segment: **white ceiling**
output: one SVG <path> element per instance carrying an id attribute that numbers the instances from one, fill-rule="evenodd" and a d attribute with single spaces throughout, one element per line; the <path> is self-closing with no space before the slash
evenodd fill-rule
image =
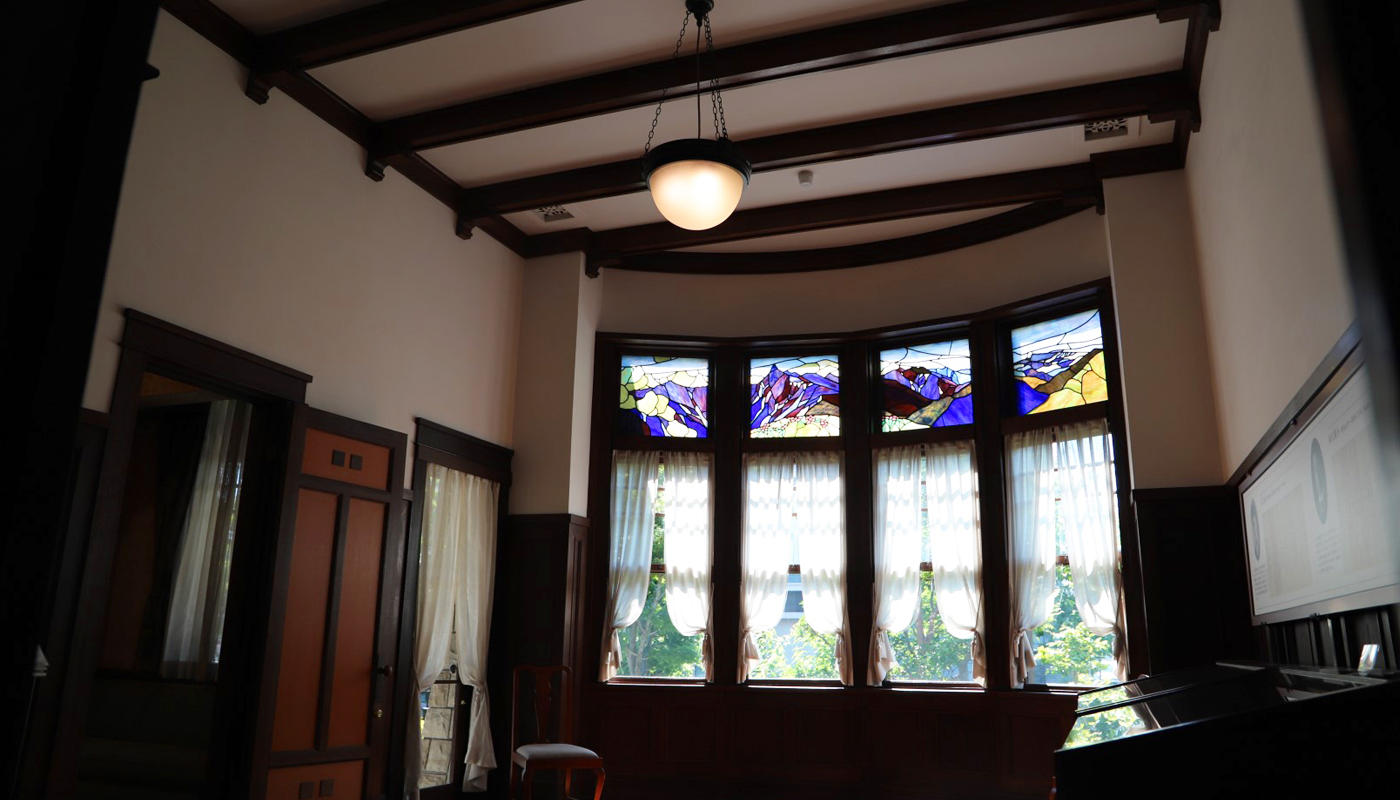
<path id="1" fill-rule="evenodd" d="M 741 201 L 739 209 L 754 208 L 1038 168 L 1084 163 L 1091 153 L 1168 143 L 1172 140 L 1173 126 L 1168 123 L 1151 124 L 1140 118 L 1129 120 L 1128 135 L 1085 143 L 1081 125 L 813 165 L 814 181 L 811 187 L 800 187 L 795 168 L 755 174 Z M 567 205 L 576 218 L 562 223 L 546 224 L 532 211 L 507 215 L 507 219 L 527 233 L 541 233 L 579 225 L 599 230 L 657 222 L 660 218 L 646 192 Z"/>
<path id="2" fill-rule="evenodd" d="M 1167 71 L 1182 67 L 1187 22 L 1161 24 L 1149 16 L 802 76 L 729 91 L 724 96 L 730 134 L 736 141 L 806 128 Z M 585 0 L 318 68 L 312 76 L 376 121 L 666 57 L 671 53 L 684 9 L 681 0 Z M 799 187 L 794 168 L 755 175 L 739 208 L 751 208 L 1086 161 L 1090 153 L 1169 142 L 1173 126 L 1134 119 L 1126 136 L 1085 143 L 1079 126 L 814 165 L 815 186 Z M 640 156 L 654 108 L 649 106 L 422 151 L 427 160 L 465 187 Z M 718 1 L 712 18 L 717 47 L 944 3 L 925 0 L 768 0 L 753 2 Z M 528 235 L 584 226 L 598 230 L 652 223 L 661 219 L 646 194 L 637 194 L 571 204 L 574 220 L 547 224 L 531 211 L 506 217 Z M 365 5 L 372 0 L 215 0 L 236 19 L 259 35 Z M 834 246 L 933 229 L 960 215 L 852 227 L 717 246 L 730 249 Z M 667 102 L 655 141 L 695 136 L 694 96 Z M 708 97 L 701 103 L 704 135 L 712 135 Z"/>
<path id="3" fill-rule="evenodd" d="M 684 12 L 682 0 L 587 0 L 470 29 L 314 70 L 312 75 L 375 120 L 671 57 Z M 712 19 L 716 47 L 720 47 L 943 3 L 926 0 L 746 0 L 718 0 Z M 686 52 L 693 52 L 694 21 L 687 29 Z M 406 87 L 402 75 L 416 76 Z"/>

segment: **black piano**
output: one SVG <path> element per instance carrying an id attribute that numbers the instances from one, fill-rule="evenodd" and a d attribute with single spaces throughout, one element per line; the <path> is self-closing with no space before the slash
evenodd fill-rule
<path id="1" fill-rule="evenodd" d="M 1171 672 L 1081 694 L 1074 724 L 1062 748 L 1055 754 L 1056 800 L 1153 797 L 1206 798 L 1383 798 L 1400 797 L 1400 672 L 1224 662 L 1207 667 Z"/>

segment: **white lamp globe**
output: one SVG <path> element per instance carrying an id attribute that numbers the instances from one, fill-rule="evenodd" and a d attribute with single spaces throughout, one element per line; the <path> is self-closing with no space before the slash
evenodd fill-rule
<path id="1" fill-rule="evenodd" d="M 748 162 L 728 140 L 687 139 L 669 142 L 652 150 L 644 160 L 644 171 L 653 201 L 664 218 L 681 228 L 689 230 L 705 230 L 717 226 L 729 217 L 737 207 L 750 174 Z"/>

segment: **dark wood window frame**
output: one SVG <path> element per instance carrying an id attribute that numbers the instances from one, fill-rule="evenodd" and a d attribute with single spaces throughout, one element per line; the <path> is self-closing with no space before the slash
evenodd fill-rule
<path id="1" fill-rule="evenodd" d="M 390 772 L 401 784 L 407 770 L 404 761 L 409 724 L 408 713 L 418 714 L 417 692 L 414 683 L 413 647 L 416 632 L 419 564 L 422 536 L 422 502 L 428 464 L 435 464 L 500 483 L 497 514 L 498 533 L 495 595 L 491 624 L 488 684 L 494 687 L 502 685 L 495 671 L 507 632 L 504 617 L 505 605 L 501 600 L 502 582 L 500 537 L 505 528 L 512 475 L 511 470 L 512 450 L 422 418 L 415 418 L 415 427 L 412 491 L 407 493 L 409 514 L 397 665 L 398 674 Z M 460 766 L 468 743 L 471 687 L 460 686 L 457 697 L 459 713 L 454 718 L 455 737 L 452 761 L 454 769 L 447 784 L 421 789 L 422 800 L 462 797 Z M 509 754 L 502 760 L 497 710 L 493 717 L 492 728 L 497 750 L 497 763 L 509 763 Z M 492 705 L 499 709 L 503 697 L 508 702 L 509 697 L 493 690 Z"/>
<path id="2" fill-rule="evenodd" d="M 894 445 L 971 439 L 976 446 L 983 564 L 983 599 L 986 621 L 987 690 L 1003 690 L 1011 687 L 1007 507 L 1008 474 L 1004 443 L 1007 433 L 1095 418 L 1107 419 L 1114 446 L 1130 673 L 1146 671 L 1147 640 L 1139 551 L 1131 499 L 1131 480 L 1111 283 L 1104 279 L 969 315 L 842 334 L 753 338 L 714 338 L 598 333 L 595 350 L 593 442 L 590 471 L 590 517 L 601 534 L 609 525 L 611 455 L 614 449 L 703 450 L 714 453 L 714 550 L 712 600 L 714 675 L 704 691 L 727 691 L 736 687 L 742 511 L 742 460 L 744 453 L 766 450 L 843 450 L 846 485 L 847 601 L 853 663 L 858 679 L 854 688 L 863 690 L 872 620 L 873 548 L 873 491 L 851 491 L 851 487 L 872 486 L 873 449 Z M 1010 329 L 1091 308 L 1101 312 L 1109 401 L 1023 416 L 1011 413 Z M 953 338 L 970 339 L 974 385 L 974 424 L 887 433 L 879 431 L 878 356 L 881 349 Z M 842 382 L 842 435 L 801 440 L 750 439 L 747 433 L 748 359 L 755 356 L 831 352 L 840 355 Z M 710 435 L 703 440 L 613 436 L 618 362 L 622 354 L 709 356 L 711 364 Z M 597 642 L 605 600 L 609 536 L 591 537 L 589 557 L 590 571 L 584 642 Z M 900 682 L 897 689 L 968 690 L 960 684 Z M 604 686 L 694 684 L 650 679 L 609 680 Z M 584 650 L 585 664 L 598 664 L 598 643 Z M 771 682 L 752 681 L 746 687 L 756 691 Z M 799 686 L 821 687 L 821 681 L 798 681 Z"/>

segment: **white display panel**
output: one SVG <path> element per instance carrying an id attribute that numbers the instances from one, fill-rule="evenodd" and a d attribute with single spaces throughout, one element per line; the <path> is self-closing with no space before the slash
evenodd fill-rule
<path id="1" fill-rule="evenodd" d="M 1258 617 L 1400 584 L 1394 540 L 1385 519 L 1384 494 L 1397 488 L 1386 486 L 1379 459 L 1380 452 L 1365 367 L 1358 369 L 1253 483 L 1242 492 L 1247 551 L 1254 615 Z"/>

